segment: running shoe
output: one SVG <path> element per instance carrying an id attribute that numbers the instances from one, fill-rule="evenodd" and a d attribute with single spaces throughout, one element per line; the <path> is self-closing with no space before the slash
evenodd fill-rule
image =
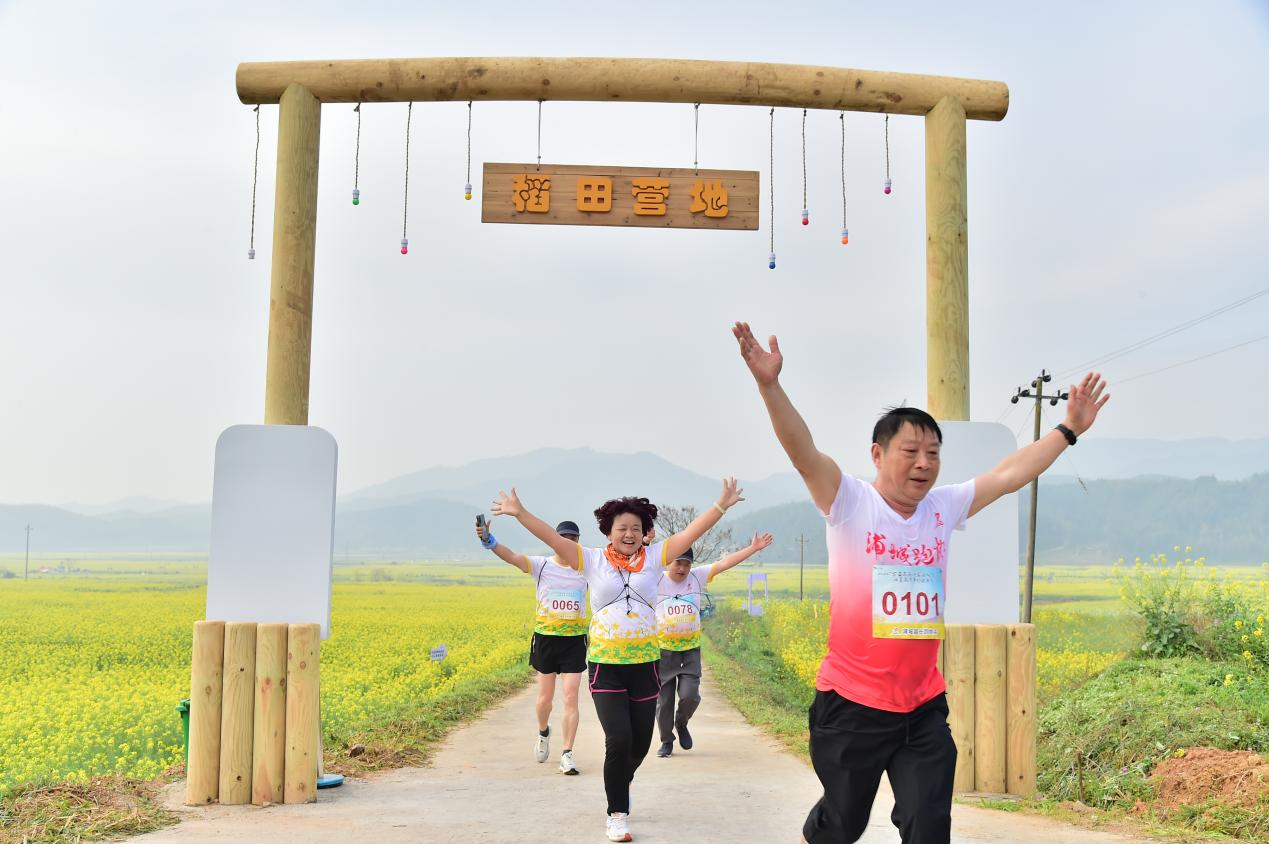
<path id="1" fill-rule="evenodd" d="M 576 767 L 573 760 L 573 752 L 570 750 L 562 752 L 559 768 L 560 772 L 566 775 L 576 775 L 580 772 Z"/>
<path id="2" fill-rule="evenodd" d="M 671 757 L 673 750 L 673 741 L 665 741 L 667 742 L 662 742 L 656 755 L 661 758 Z"/>
<path id="3" fill-rule="evenodd" d="M 549 739 L 550 731 L 548 726 L 547 733 L 544 737 L 539 731 L 536 744 L 536 762 L 543 763 L 549 758 Z"/>
<path id="4" fill-rule="evenodd" d="M 629 842 L 633 840 L 628 821 L 628 814 L 617 812 L 608 815 L 607 822 L 607 836 L 609 841 L 616 842 Z"/>
<path id="5" fill-rule="evenodd" d="M 679 743 L 683 750 L 690 750 L 693 746 L 693 740 L 685 724 L 683 725 L 676 725 L 676 732 L 678 737 Z"/>

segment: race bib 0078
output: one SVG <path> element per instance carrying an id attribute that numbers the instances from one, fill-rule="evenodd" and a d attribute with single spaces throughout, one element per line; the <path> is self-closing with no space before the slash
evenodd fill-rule
<path id="1" fill-rule="evenodd" d="M 873 593 L 872 600 L 873 632 L 874 638 L 907 639 L 944 639 L 944 621 L 945 593 L 943 568 L 934 566 L 876 565 L 873 569 Z"/>

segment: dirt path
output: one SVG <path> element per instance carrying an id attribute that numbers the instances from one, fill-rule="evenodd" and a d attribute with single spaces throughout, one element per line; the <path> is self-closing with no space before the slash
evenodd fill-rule
<path id="1" fill-rule="evenodd" d="M 513 697 L 474 724 L 452 733 L 429 767 L 388 772 L 320 792 L 317 805 L 258 808 L 218 806 L 193 809 L 181 806 L 183 782 L 168 789 L 169 806 L 183 817 L 180 826 L 131 839 L 148 844 L 267 841 L 328 843 L 345 842 L 543 842 L 604 841 L 604 797 L 602 783 L 602 734 L 585 690 L 575 757 L 582 775 L 567 778 L 556 771 L 560 744 L 553 740 L 551 761 L 537 765 L 532 756 L 534 691 L 530 689 Z M 702 691 L 705 700 L 692 723 L 696 747 L 664 759 L 654 757 L 657 741 L 633 783 L 631 825 L 637 842 L 797 842 L 805 815 L 821 791 L 811 768 L 745 722 L 706 676 Z M 953 842 L 1025 842 L 1029 844 L 1104 844 L 1140 841 L 1108 833 L 1081 830 L 1045 819 L 956 805 L 953 816 Z M 897 843 L 899 836 L 889 820 L 891 797 L 885 790 L 878 797 L 864 844 Z"/>

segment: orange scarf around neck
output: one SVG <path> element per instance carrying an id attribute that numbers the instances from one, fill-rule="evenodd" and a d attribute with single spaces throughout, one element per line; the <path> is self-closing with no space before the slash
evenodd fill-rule
<path id="1" fill-rule="evenodd" d="M 615 569 L 636 573 L 642 571 L 646 560 L 646 548 L 641 548 L 633 555 L 629 556 L 616 551 L 610 543 L 604 551 L 606 558 Z"/>

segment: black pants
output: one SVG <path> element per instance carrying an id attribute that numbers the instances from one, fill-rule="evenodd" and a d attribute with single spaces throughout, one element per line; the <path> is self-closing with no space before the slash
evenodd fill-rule
<path id="1" fill-rule="evenodd" d="M 957 753 L 947 722 L 946 696 L 942 694 L 907 714 L 874 709 L 846 699 L 833 692 L 818 691 L 809 712 L 810 752 L 813 766 L 824 788 L 824 795 L 810 811 L 802 833 L 809 844 L 847 844 L 858 840 L 864 833 L 882 773 L 887 773 L 896 800 L 891 819 L 900 832 L 903 844 L 947 844 L 950 839 L 951 801 Z"/>
<path id="2" fill-rule="evenodd" d="M 656 662 L 626 665 L 591 663 L 588 672 L 589 686 L 597 715 L 605 734 L 604 784 L 608 803 L 607 813 L 620 812 L 629 813 L 630 787 L 635 772 L 646 756 L 651 744 L 657 699 L 660 687 Z"/>

